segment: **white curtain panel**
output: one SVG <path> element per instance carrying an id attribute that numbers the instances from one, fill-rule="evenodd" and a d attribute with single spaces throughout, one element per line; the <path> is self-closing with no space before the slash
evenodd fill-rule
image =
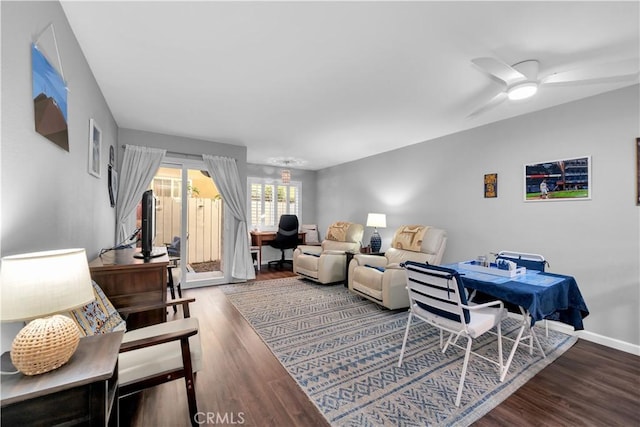
<path id="1" fill-rule="evenodd" d="M 204 154 L 203 159 L 210 175 L 221 194 L 225 204 L 229 209 L 238 225 L 231 274 L 233 278 L 241 280 L 255 279 L 255 272 L 249 246 L 246 208 L 243 187 L 239 175 L 235 159 L 217 156 L 213 156 Z"/>
<path id="2" fill-rule="evenodd" d="M 124 153 L 117 198 L 117 205 L 116 242 L 122 242 L 131 234 L 131 230 L 126 230 L 127 219 L 134 211 L 141 199 L 143 193 L 148 188 L 160 165 L 166 153 L 166 150 L 139 146 L 126 145 Z"/>

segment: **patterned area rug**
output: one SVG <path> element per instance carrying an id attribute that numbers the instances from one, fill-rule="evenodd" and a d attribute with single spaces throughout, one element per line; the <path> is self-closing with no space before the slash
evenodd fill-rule
<path id="1" fill-rule="evenodd" d="M 411 329 L 402 368 L 397 365 L 408 315 L 406 310 L 390 311 L 350 293 L 343 285 L 327 286 L 296 278 L 289 278 L 222 286 L 223 292 L 253 327 L 292 376 L 333 426 L 385 426 L 468 425 L 484 415 L 574 344 L 578 338 L 550 330 L 548 339 L 542 328 L 537 329 L 541 344 L 547 355 L 544 360 L 536 351 L 532 356 L 521 346 L 517 351 L 505 381 L 500 383 L 496 367 L 480 358 L 471 356 L 460 407 L 454 405 L 464 353 L 453 346 L 444 355 L 439 348 L 439 333 L 437 329 L 415 321 Z M 474 342 L 474 350 L 495 359 L 497 354 L 496 337 L 490 334 Z M 515 319 L 506 319 L 502 325 L 504 335 L 514 336 L 519 322 Z M 511 347 L 510 340 L 503 340 L 505 359 Z"/>

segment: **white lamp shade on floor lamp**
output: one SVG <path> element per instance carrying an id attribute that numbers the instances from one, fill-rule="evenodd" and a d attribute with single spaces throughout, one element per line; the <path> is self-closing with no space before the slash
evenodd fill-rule
<path id="1" fill-rule="evenodd" d="M 76 325 L 70 318 L 56 313 L 66 312 L 85 305 L 95 299 L 86 254 L 84 249 L 64 249 L 9 256 L 2 258 L 0 277 L 0 320 L 4 322 L 26 321 L 33 320 L 25 326 L 15 338 L 12 346 L 11 357 L 13 364 L 22 372 L 28 375 L 43 373 L 57 368 L 67 362 L 77 347 L 79 340 L 79 333 Z"/>

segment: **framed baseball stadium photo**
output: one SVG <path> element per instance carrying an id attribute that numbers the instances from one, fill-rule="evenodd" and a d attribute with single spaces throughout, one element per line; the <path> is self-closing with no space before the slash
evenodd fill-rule
<path id="1" fill-rule="evenodd" d="M 528 202 L 564 201 L 569 200 L 591 200 L 591 156 L 579 157 L 541 162 L 524 165 L 524 200 Z"/>

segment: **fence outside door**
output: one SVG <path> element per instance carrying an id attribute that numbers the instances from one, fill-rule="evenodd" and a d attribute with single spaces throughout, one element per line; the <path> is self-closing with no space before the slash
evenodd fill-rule
<path id="1" fill-rule="evenodd" d="M 213 261 L 220 261 L 222 252 L 222 201 L 218 199 L 199 198 L 189 197 L 188 202 L 188 264 Z M 171 242 L 174 236 L 180 236 L 181 199 L 172 197 L 159 197 L 156 210 L 156 246 Z"/>

